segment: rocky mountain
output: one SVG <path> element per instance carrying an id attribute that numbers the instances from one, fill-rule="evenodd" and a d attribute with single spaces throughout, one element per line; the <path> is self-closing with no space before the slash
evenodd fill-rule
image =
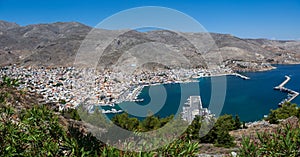
<path id="1" fill-rule="evenodd" d="M 97 36 L 98 40 L 92 42 L 94 51 L 103 50 L 103 55 L 99 60 L 98 64 L 107 67 L 114 65 L 124 65 L 131 63 L 144 64 L 142 60 L 146 59 L 154 64 L 146 63 L 152 66 L 158 66 L 157 62 L 166 67 L 182 65 L 188 62 L 194 67 L 206 67 L 207 62 L 221 61 L 218 64 L 242 71 L 247 70 L 265 70 L 270 68 L 270 64 L 289 64 L 300 63 L 300 41 L 285 41 L 261 39 L 242 39 L 228 34 L 206 33 L 177 33 L 165 30 L 145 32 L 140 32 L 132 30 L 126 31 L 118 36 L 118 31 L 95 29 L 77 22 L 59 22 L 47 24 L 39 24 L 23 26 L 8 22 L 0 21 L 0 65 L 16 64 L 25 65 L 62 66 L 73 65 L 78 50 L 83 42 L 87 40 L 86 37 L 91 30 L 95 32 L 94 36 Z M 106 47 L 103 47 L 102 39 L 109 37 L 113 37 L 117 35 Z M 223 59 L 218 58 L 220 53 Z M 147 56 L 149 53 L 155 55 Z"/>
<path id="2" fill-rule="evenodd" d="M 0 20 L 0 30 L 7 30 L 13 28 L 20 27 L 18 24 L 4 21 Z"/>
<path id="3" fill-rule="evenodd" d="M 72 57 L 76 52 L 85 36 L 90 30 L 91 28 L 78 23 L 69 22 L 71 23 L 60 23 L 46 24 L 30 25 L 22 27 L 19 26 L 5 29 L 0 29 L 0 61 L 2 65 L 16 63 L 22 64 L 53 65 L 62 65 L 69 62 L 72 62 Z M 10 25 L 2 21 L 0 25 Z"/>

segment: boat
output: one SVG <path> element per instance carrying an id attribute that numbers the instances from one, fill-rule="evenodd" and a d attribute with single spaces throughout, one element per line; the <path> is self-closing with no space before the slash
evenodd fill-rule
<path id="1" fill-rule="evenodd" d="M 134 102 L 143 102 L 145 100 L 143 99 L 135 99 Z"/>

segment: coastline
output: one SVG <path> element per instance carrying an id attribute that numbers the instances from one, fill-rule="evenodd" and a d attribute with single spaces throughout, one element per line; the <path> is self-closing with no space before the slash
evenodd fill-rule
<path id="1" fill-rule="evenodd" d="M 291 73 L 292 76 L 299 67 L 299 66 L 293 67 L 293 71 L 290 71 L 290 68 L 282 66 L 278 66 L 277 70 L 262 73 L 258 72 L 257 76 L 256 74 L 249 73 L 249 75 L 253 80 L 245 82 L 246 81 L 232 76 L 227 77 L 230 84 L 232 84 L 228 92 L 230 96 L 227 102 L 227 107 L 224 108 L 224 113 L 231 114 L 240 114 L 246 116 L 242 116 L 245 122 L 252 122 L 257 121 L 269 112 L 270 109 L 274 109 L 278 108 L 277 104 L 280 102 L 285 95 L 279 92 L 274 91 L 273 89 L 268 87 L 274 87 L 277 83 L 281 82 L 282 76 L 281 78 L 282 69 L 288 69 L 285 72 Z M 206 79 L 200 79 L 201 84 L 204 89 L 210 88 L 208 84 L 203 82 L 210 82 L 210 78 Z M 203 94 L 204 105 L 208 105 L 209 100 L 211 95 L 207 94 Z M 164 110 L 157 114 L 164 116 L 174 111 Z M 172 108 L 172 103 L 176 101 L 169 100 L 166 105 L 170 108 Z M 208 77 L 229 75 L 231 74 L 223 74 L 225 73 L 209 76 L 205 76 Z M 171 95 L 176 92 L 172 92 L 172 85 L 167 87 Z M 295 78 L 299 78 L 300 74 L 296 73 Z M 241 90 L 246 92 L 239 92 L 241 85 L 243 86 Z M 144 90 L 143 95 L 147 94 L 147 90 Z M 191 93 L 188 93 L 184 95 L 186 97 Z M 299 82 L 299 79 L 295 79 L 295 81 Z M 256 90 L 260 88 L 264 88 L 258 91 Z M 245 95 L 244 93 L 250 93 L 249 95 Z M 267 92 L 267 95 L 264 95 L 265 91 Z M 248 88 L 250 90 L 242 90 Z M 242 99 L 238 97 L 241 95 Z M 266 103 L 268 105 L 262 105 Z M 247 73 L 244 74 L 247 76 Z M 254 85 L 258 85 L 257 87 Z M 191 88 L 194 86 L 190 86 Z M 147 103 L 145 102 L 143 105 Z M 299 102 L 299 100 L 296 101 Z"/>
<path id="2" fill-rule="evenodd" d="M 217 74 L 212 74 L 204 76 L 194 77 L 187 80 L 182 81 L 178 81 L 163 83 L 156 83 L 152 84 L 140 85 L 136 86 L 134 91 L 136 91 L 137 92 L 133 92 L 131 97 L 135 99 L 126 100 L 133 102 L 137 100 L 137 99 L 144 87 L 149 86 L 153 86 L 162 85 L 171 84 L 186 83 L 197 82 L 201 81 L 198 79 L 203 78 L 213 77 L 230 76 L 235 76 L 245 80 L 251 79 L 250 78 L 241 74 L 237 73 L 221 73 Z M 117 103 L 120 103 L 124 101 L 121 101 Z"/>
<path id="3" fill-rule="evenodd" d="M 143 72 L 132 75 L 125 75 L 125 79 L 121 82 L 116 79 L 120 76 L 117 73 L 106 71 L 97 77 L 97 83 L 93 93 L 86 93 L 95 95 L 96 102 L 92 102 L 90 103 L 99 106 L 106 106 L 115 107 L 115 105 L 125 101 L 144 101 L 141 99 L 137 99 L 145 86 L 151 86 L 169 84 L 200 82 L 199 78 L 227 76 L 235 76 L 246 80 L 248 77 L 241 74 L 225 68 L 217 68 L 215 69 L 181 69 L 153 71 L 141 71 Z M 31 67 L 24 67 L 10 66 L 8 67 L 4 67 L 0 70 L 3 75 L 7 75 L 25 82 L 26 84 L 22 85 L 23 88 L 27 88 L 31 91 L 41 93 L 48 101 L 52 101 L 59 103 L 59 99 L 64 99 L 67 103 L 65 104 L 59 104 L 61 108 L 76 108 L 79 103 L 85 99 L 81 99 L 85 96 L 80 90 L 83 89 L 84 84 L 79 81 L 75 81 L 74 79 L 78 79 L 76 75 L 90 69 L 78 69 L 74 67 L 62 67 L 53 69 L 41 68 L 36 69 Z M 268 71 L 276 69 L 276 65 L 271 68 L 265 69 L 261 71 Z M 283 64 L 287 66 L 291 64 Z M 80 76 L 79 79 L 83 80 Z"/>

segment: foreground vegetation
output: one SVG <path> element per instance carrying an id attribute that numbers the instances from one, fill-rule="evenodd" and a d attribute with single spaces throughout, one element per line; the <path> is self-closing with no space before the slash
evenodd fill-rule
<path id="1" fill-rule="evenodd" d="M 199 150 L 201 143 L 211 143 L 218 147 L 224 147 L 228 148 L 236 145 L 232 136 L 230 136 L 229 131 L 240 129 L 244 127 L 240 121 L 238 116 L 224 115 L 217 118 L 204 119 L 203 117 L 197 116 L 184 133 L 176 140 L 155 150 L 147 152 L 139 152 L 121 151 L 100 141 L 90 133 L 83 132 L 79 127 L 71 123 L 63 126 L 59 118 L 60 114 L 67 119 L 73 119 L 77 121 L 84 119 L 96 126 L 113 125 L 102 123 L 106 120 L 97 109 L 94 114 L 90 114 L 81 110 L 72 109 L 58 113 L 51 110 L 46 105 L 37 105 L 31 104 L 31 108 L 16 108 L 17 105 L 13 105 L 19 98 L 13 99 L 13 93 L 4 91 L 18 85 L 18 81 L 7 78 L 0 84 L 0 90 L 5 88 L 5 90 L 0 92 L 0 156 L 146 156 L 194 156 L 201 153 Z M 258 133 L 257 138 L 249 137 L 244 137 L 240 149 L 239 155 L 244 156 L 300 156 L 300 130 L 299 126 L 294 126 L 286 125 L 271 132 Z M 162 118 L 151 115 L 141 121 L 124 113 L 119 114 L 112 118 L 113 123 L 127 130 L 135 132 L 146 132 L 158 129 L 169 123 L 175 117 L 171 116 Z M 299 117 L 300 111 L 296 104 L 285 103 L 281 108 L 271 111 L 266 119 L 271 123 L 277 124 L 283 119 L 293 116 Z M 22 91 L 15 90 L 15 92 L 21 92 L 15 95 L 22 96 L 27 95 Z M 130 141 L 123 147 L 127 147 L 131 145 Z M 169 134 L 173 133 L 170 130 Z"/>
<path id="2" fill-rule="evenodd" d="M 193 156 L 199 153 L 199 143 L 206 142 L 210 142 L 220 146 L 224 146 L 229 147 L 234 145 L 233 140 L 227 132 L 233 129 L 237 126 L 232 116 L 226 115 L 218 120 L 212 119 L 216 124 L 207 138 L 201 137 L 196 135 L 200 128 L 199 126 L 203 125 L 201 121 L 201 117 L 197 117 L 187 131 L 176 140 L 155 150 L 148 152 L 125 152 L 105 144 L 100 141 L 90 133 L 84 133 L 77 127 L 72 124 L 66 126 L 62 126 L 59 117 L 58 113 L 51 110 L 45 105 L 33 105 L 29 108 L 14 108 L 18 105 L 12 105 L 11 100 L 16 100 L 20 98 L 11 99 L 11 97 L 22 95 L 26 95 L 26 93 L 18 94 L 6 93 L 5 91 L 1 93 L 0 104 L 0 156 Z M 125 113 L 115 116 L 112 120 L 112 122 L 125 129 L 136 132 L 145 132 L 158 129 L 170 122 L 173 116 L 161 118 L 151 115 L 141 121 Z M 72 109 L 59 114 L 69 119 L 79 120 L 88 118 L 88 121 L 99 126 L 102 125 L 103 118 L 97 109 L 94 114 Z M 13 80 L 6 78 L 6 81 L 1 83 L 1 89 L 13 88 L 18 85 L 17 80 Z M 14 92 L 22 92 L 16 90 Z M 126 144 L 131 145 L 130 142 Z"/>
<path id="3" fill-rule="evenodd" d="M 59 123 L 58 118 L 51 110 L 44 106 L 36 106 L 31 109 L 22 111 L 17 118 L 13 108 L 2 106 L 1 110 L 0 125 L 0 155 L 3 156 L 152 156 L 156 155 L 165 156 L 184 156 L 188 155 L 192 156 L 198 153 L 199 146 L 197 142 L 193 142 L 182 137 L 167 145 L 154 151 L 148 152 L 142 152 L 138 153 L 134 152 L 124 152 L 110 146 L 105 145 L 96 138 L 90 134 L 84 135 L 78 128 L 70 126 L 66 131 Z"/>
<path id="4" fill-rule="evenodd" d="M 288 118 L 292 116 L 297 116 L 295 117 L 300 118 L 300 108 L 297 107 L 297 104 L 293 104 L 289 102 L 287 102 L 283 104 L 282 107 L 279 108 L 275 110 L 271 110 L 269 114 L 265 119 L 266 120 L 270 122 L 272 124 L 278 124 L 280 120 Z"/>
<path id="5" fill-rule="evenodd" d="M 210 142 L 226 146 L 234 146 L 233 138 L 228 135 L 228 130 L 224 133 L 221 129 L 221 121 L 217 122 L 216 126 L 209 135 L 201 138 L 196 135 L 197 130 L 193 130 L 192 126 L 196 125 L 195 121 L 188 130 L 186 134 L 182 135 L 179 139 L 157 150 L 149 152 L 142 152 L 138 153 L 132 152 L 124 152 L 104 144 L 90 134 L 85 135 L 80 132 L 78 128 L 70 127 L 66 130 L 61 126 L 56 115 L 45 106 L 36 106 L 28 110 L 23 110 L 16 118 L 16 113 L 13 108 L 2 106 L 1 110 L 0 127 L 0 139 L 1 143 L 0 152 L 1 156 L 65 156 L 63 155 L 72 156 L 105 156 L 109 155 L 126 156 L 136 156 L 140 155 L 147 156 L 159 155 L 166 156 L 194 155 L 198 153 L 199 142 Z M 155 117 L 148 118 L 136 125 L 128 125 L 127 127 L 132 128 L 132 126 L 136 126 L 142 130 L 157 127 L 159 123 L 161 125 L 167 120 L 163 118 L 161 119 Z M 227 123 L 228 127 L 233 124 Z M 115 122 L 119 118 L 114 118 Z M 122 118 L 124 115 L 120 115 Z M 158 122 L 157 124 L 152 122 Z"/>
<path id="6" fill-rule="evenodd" d="M 11 88 L 13 88 L 18 85 L 16 80 L 5 78 L 5 81 L 1 82 L 0 87 L 0 156 L 72 156 L 153 156 L 193 156 L 198 153 L 199 144 L 195 141 L 192 141 L 182 137 L 156 150 L 149 152 L 125 152 L 105 144 L 100 141 L 90 133 L 85 133 L 77 127 L 71 123 L 68 125 L 62 126 L 60 121 L 59 114 L 51 110 L 46 105 L 38 105 L 30 104 L 30 108 L 19 106 L 16 100 L 21 100 L 20 96 L 27 97 L 25 93 Z M 155 117 L 150 117 L 148 121 L 143 122 L 141 129 L 145 131 L 158 128 L 157 124 L 152 124 L 152 121 L 158 121 L 161 126 L 168 120 Z M 61 114 L 66 117 L 80 120 L 78 110 L 71 110 Z M 102 116 L 96 113 L 88 117 L 97 122 L 102 122 L 99 120 Z M 120 126 L 129 121 L 114 120 L 120 122 Z M 132 128 L 135 125 L 128 125 Z M 125 118 L 123 120 L 131 120 Z M 8 92 L 5 90 L 11 90 Z"/>
<path id="7" fill-rule="evenodd" d="M 300 134 L 299 121 L 293 123 L 295 124 L 288 123 L 283 126 L 279 126 L 277 129 L 270 132 L 265 132 L 257 133 L 257 138 L 249 137 L 243 137 L 242 144 L 240 151 L 240 156 L 250 156 L 248 157 L 257 156 L 271 156 L 275 157 L 292 156 L 300 156 Z M 275 110 L 271 110 L 268 117 L 264 119 L 273 124 L 278 124 L 280 121 L 293 116 L 297 117 L 299 120 L 300 110 L 296 104 L 292 104 L 288 102 L 282 105 L 282 107 Z"/>
<path id="8" fill-rule="evenodd" d="M 245 137 L 243 138 L 242 145 L 240 149 L 240 155 L 243 156 L 247 156 L 251 157 L 258 156 L 263 156 L 282 157 L 289 156 L 293 157 L 300 156 L 300 129 L 299 127 L 293 128 L 289 125 L 286 125 L 286 126 L 282 128 L 278 128 L 275 132 L 270 133 L 266 132 L 261 133 L 257 133 L 258 139 L 259 140 L 253 139 L 249 137 Z"/>

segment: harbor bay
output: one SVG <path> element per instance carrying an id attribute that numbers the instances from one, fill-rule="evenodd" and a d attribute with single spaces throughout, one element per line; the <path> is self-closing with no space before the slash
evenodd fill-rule
<path id="1" fill-rule="evenodd" d="M 23 67 L 3 67 L 0 73 L 4 76 L 9 76 L 16 79 L 20 79 L 21 85 L 17 88 L 41 94 L 44 98 L 45 103 L 56 102 L 53 104 L 61 110 L 71 108 L 76 108 L 83 103 L 90 112 L 94 111 L 95 107 L 100 108 L 102 112 L 110 118 L 119 113 L 128 112 L 130 116 L 132 110 L 136 110 L 135 117 L 142 119 L 148 114 L 152 113 L 160 117 L 165 117 L 179 113 L 181 113 L 183 106 L 188 100 L 189 96 L 201 96 L 201 101 L 204 108 L 208 108 L 212 114 L 219 115 L 218 113 L 225 114 L 239 115 L 242 121 L 249 122 L 259 120 L 269 113 L 270 109 L 275 109 L 284 101 L 300 104 L 300 99 L 298 95 L 300 87 L 300 75 L 299 73 L 300 65 L 272 65 L 278 68 L 262 72 L 256 72 L 236 73 L 228 69 L 203 70 L 205 69 L 186 70 L 182 69 L 153 72 L 143 72 L 139 74 L 131 76 L 130 75 L 120 78 L 118 74 L 107 71 L 101 75 L 97 75 L 95 85 L 91 91 L 85 91 L 87 83 L 79 73 L 83 73 L 85 69 L 76 69 L 72 67 L 58 68 L 51 69 Z M 226 96 L 223 103 L 222 98 L 214 97 L 213 101 L 219 99 L 219 104 L 210 104 L 211 96 L 212 81 L 214 87 L 226 86 L 225 90 L 217 90 Z M 214 105 L 220 107 L 214 109 Z M 154 106 L 155 110 L 149 106 Z M 144 106 L 142 110 L 140 106 Z M 183 93 L 182 89 L 185 89 Z"/>
<path id="2" fill-rule="evenodd" d="M 91 156 L 100 157 L 179 156 L 198 157 L 215 156 L 219 157 L 270 156 L 300 156 L 300 33 L 299 29 L 300 1 L 223 1 L 91 1 L 46 1 L 37 2 L 33 1 L 1 1 L 0 40 L 0 157 L 29 156 Z"/>
<path id="3" fill-rule="evenodd" d="M 218 83 L 218 79 L 225 79 L 221 77 L 226 77 L 227 83 L 226 97 L 221 114 L 226 114 L 239 115 L 242 120 L 247 122 L 259 120 L 269 113 L 270 109 L 274 109 L 278 108 L 278 104 L 287 97 L 287 93 L 285 93 L 274 90 L 274 87 L 280 84 L 285 80 L 285 76 L 288 76 L 292 79 L 284 86 L 298 92 L 300 91 L 300 65 L 276 65 L 277 68 L 273 70 L 262 72 L 252 72 L 244 73 L 242 74 L 250 78 L 246 80 L 240 78 L 234 75 L 224 76 L 218 76 L 214 77 L 216 83 Z M 181 97 L 187 100 L 189 96 L 197 94 L 198 89 L 193 88 L 199 86 L 203 107 L 209 107 L 209 105 L 211 94 L 211 77 L 203 77 L 199 78 L 199 82 L 167 84 L 150 86 L 144 87 L 137 99 L 142 99 L 145 101 L 139 102 L 123 102 L 118 105 L 124 108 L 128 105 L 132 105 L 133 103 L 137 103 L 141 105 L 151 105 L 152 101 L 150 101 L 164 92 L 167 91 L 167 97 L 163 108 L 155 114 L 164 117 L 176 113 L 180 104 L 180 97 Z M 181 85 L 189 89 L 188 92 L 180 93 Z M 291 103 L 295 103 L 300 104 L 300 98 L 296 97 Z M 107 114 L 110 118 L 114 114 Z M 150 99 L 149 92 L 153 93 Z M 163 92 L 161 87 L 166 90 Z M 119 108 L 117 104 L 116 108 Z"/>

